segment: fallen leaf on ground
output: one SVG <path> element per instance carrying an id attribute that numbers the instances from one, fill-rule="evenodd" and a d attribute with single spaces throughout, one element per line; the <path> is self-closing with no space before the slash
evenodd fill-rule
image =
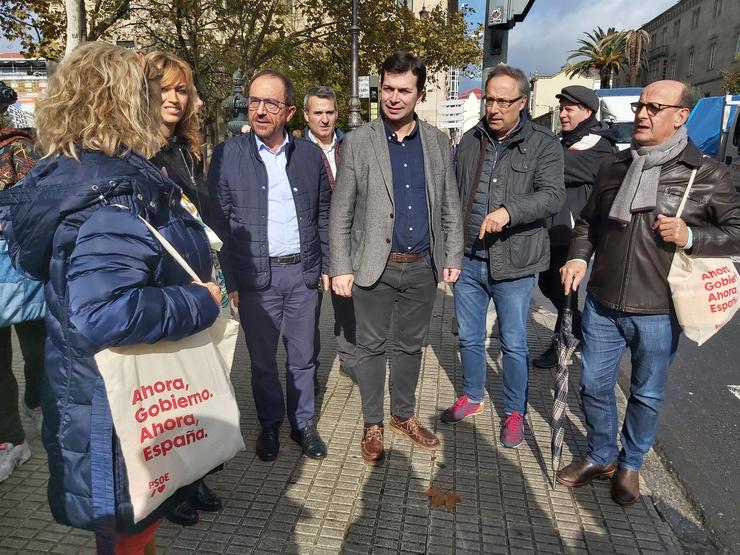
<path id="1" fill-rule="evenodd" d="M 444 505 L 446 507 L 448 512 L 453 510 L 456 505 L 463 499 L 455 490 L 451 490 L 443 491 L 440 487 L 430 484 L 429 488 L 425 491 L 425 495 L 431 498 L 431 505 L 434 510 Z"/>
<path id="2" fill-rule="evenodd" d="M 451 512 L 458 503 L 462 501 L 462 497 L 454 490 L 449 490 L 446 495 L 445 504 L 448 512 Z"/>
<path id="3" fill-rule="evenodd" d="M 430 487 L 426 490 L 425 495 L 431 498 L 431 502 L 432 508 L 438 508 L 446 503 L 446 493 L 442 489 L 437 486 L 430 485 Z"/>

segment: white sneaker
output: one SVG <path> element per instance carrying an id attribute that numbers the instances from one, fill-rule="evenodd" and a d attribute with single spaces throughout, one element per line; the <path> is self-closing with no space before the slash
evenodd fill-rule
<path id="1" fill-rule="evenodd" d="M 0 483 L 10 477 L 14 469 L 29 460 L 31 456 L 31 451 L 28 444 L 25 440 L 23 443 L 17 446 L 8 442 L 0 443 Z"/>
<path id="2" fill-rule="evenodd" d="M 41 434 L 43 420 L 43 416 L 41 406 L 32 409 L 22 402 L 25 412 L 31 418 L 38 433 Z"/>

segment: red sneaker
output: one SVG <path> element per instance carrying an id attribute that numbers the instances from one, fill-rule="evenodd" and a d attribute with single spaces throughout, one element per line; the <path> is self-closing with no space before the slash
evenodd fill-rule
<path id="1" fill-rule="evenodd" d="M 501 430 L 500 439 L 502 446 L 509 448 L 517 448 L 523 441 L 524 414 L 515 411 L 508 415 Z"/>
<path id="2" fill-rule="evenodd" d="M 462 420 L 466 417 L 478 414 L 484 412 L 484 403 L 471 403 L 469 400 L 467 395 L 463 395 L 458 398 L 454 404 L 443 412 L 441 416 L 442 423 L 456 423 Z"/>

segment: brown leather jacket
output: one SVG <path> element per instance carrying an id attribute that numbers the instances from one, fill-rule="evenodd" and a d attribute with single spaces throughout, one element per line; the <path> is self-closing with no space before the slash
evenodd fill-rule
<path id="1" fill-rule="evenodd" d="M 624 225 L 608 218 L 609 211 L 632 159 L 628 149 L 605 161 L 597 177 L 596 186 L 572 233 L 568 258 L 588 261 L 595 252 L 592 272 L 587 289 L 596 301 L 609 308 L 629 313 L 646 314 L 667 314 L 673 310 L 667 277 L 675 250 L 674 243 L 665 243 L 651 227 L 658 214 L 675 216 L 693 168 L 699 168 L 682 216 L 693 232 L 693 245 L 688 254 L 693 256 L 716 257 L 740 254 L 740 197 L 727 176 L 726 166 L 703 155 L 694 144 L 690 142 L 680 155 L 663 166 L 659 182 L 656 208 L 652 211 L 633 214 L 631 223 Z"/>

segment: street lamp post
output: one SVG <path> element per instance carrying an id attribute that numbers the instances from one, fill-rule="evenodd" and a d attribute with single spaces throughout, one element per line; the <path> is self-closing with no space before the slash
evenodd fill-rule
<path id="1" fill-rule="evenodd" d="M 358 0 L 352 0 L 352 17 L 350 33 L 351 37 L 351 92 L 348 117 L 349 116 L 348 126 L 351 130 L 360 127 L 362 123 L 360 112 L 359 88 L 358 84 L 359 66 L 359 41 Z"/>
<path id="2" fill-rule="evenodd" d="M 227 123 L 227 127 L 232 136 L 240 134 L 243 126 L 248 122 L 247 111 L 248 101 L 242 92 L 244 85 L 244 77 L 240 68 L 234 72 L 232 77 L 233 81 L 233 88 L 232 93 L 224 100 L 222 105 L 226 113 L 227 117 L 233 117 Z"/>

